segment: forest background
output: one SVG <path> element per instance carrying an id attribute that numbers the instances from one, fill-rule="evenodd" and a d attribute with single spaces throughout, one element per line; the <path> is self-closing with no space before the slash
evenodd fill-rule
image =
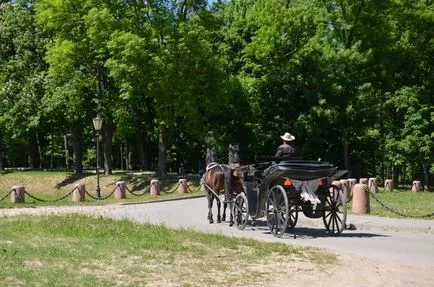
<path id="1" fill-rule="evenodd" d="M 239 144 L 242 163 L 253 163 L 256 155 L 273 155 L 281 141 L 279 136 L 287 131 L 293 133 L 304 158 L 325 160 L 347 170 L 352 177 L 372 176 L 407 183 L 419 178 L 424 185 L 433 184 L 434 162 L 434 0 L 362 0 L 358 1 L 304 0 L 240 0 L 226 1 L 186 0 L 0 0 L 0 169 L 19 167 L 56 169 L 66 168 L 78 173 L 96 166 L 95 141 L 100 140 L 105 174 L 111 174 L 114 169 L 155 170 L 160 177 L 180 168 L 195 172 L 203 165 L 206 147 L 214 148 L 218 162 L 226 163 L 228 144 Z M 100 136 L 93 131 L 92 119 L 98 115 L 104 119 Z"/>

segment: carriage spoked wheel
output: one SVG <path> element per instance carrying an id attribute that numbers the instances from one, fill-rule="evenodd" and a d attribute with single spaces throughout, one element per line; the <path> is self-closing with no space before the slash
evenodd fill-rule
<path id="1" fill-rule="evenodd" d="M 273 235 L 277 237 L 281 237 L 285 232 L 287 228 L 290 221 L 289 210 L 288 198 L 285 190 L 281 185 L 277 185 L 272 187 L 269 191 L 267 199 L 266 207 L 267 213 L 267 223 L 270 230 Z M 297 221 L 294 221 L 294 226 Z"/>
<path id="2" fill-rule="evenodd" d="M 236 227 L 241 230 L 243 230 L 248 222 L 249 212 L 248 204 L 246 196 L 244 193 L 241 193 L 236 196 L 234 203 L 233 212 L 235 220 Z"/>
<path id="3" fill-rule="evenodd" d="M 347 202 L 345 193 L 338 187 L 334 185 L 331 185 L 326 192 L 325 204 L 325 208 L 323 216 L 323 221 L 326 228 L 329 234 L 335 236 L 341 234 L 344 229 L 345 229 L 347 213 Z"/>

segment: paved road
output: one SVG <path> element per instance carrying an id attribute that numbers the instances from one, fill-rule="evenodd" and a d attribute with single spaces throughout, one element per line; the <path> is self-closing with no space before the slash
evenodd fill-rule
<path id="1" fill-rule="evenodd" d="M 409 220 L 389 219 L 370 216 L 363 216 L 349 215 L 348 221 L 356 226 L 357 230 L 345 230 L 340 237 L 331 237 L 326 234 L 322 219 L 309 219 L 300 214 L 298 223 L 292 234 L 285 235 L 281 238 L 275 238 L 269 232 L 265 221 L 259 221 L 256 227 L 247 226 L 245 230 L 239 230 L 235 227 L 229 227 L 227 223 L 215 224 L 209 224 L 206 218 L 207 212 L 207 202 L 205 197 L 197 198 L 150 203 L 117 205 L 90 207 L 50 207 L 0 210 L 0 217 L 21 214 L 44 214 L 77 212 L 97 214 L 117 218 L 127 218 L 134 221 L 161 224 L 177 228 L 191 228 L 200 231 L 218 233 L 231 236 L 252 238 L 262 240 L 324 248 L 347 254 L 352 254 L 372 258 L 377 258 L 395 261 L 403 263 L 428 267 L 434 267 L 434 220 Z"/>
<path id="2" fill-rule="evenodd" d="M 235 227 L 229 227 L 227 223 L 215 224 L 209 224 L 206 219 L 207 211 L 207 202 L 205 197 L 200 198 L 154 203 L 127 205 L 120 206 L 110 211 L 110 216 L 117 218 L 127 218 L 137 221 L 164 224 L 174 227 L 191 228 L 202 231 L 219 233 L 232 236 L 253 238 L 263 240 L 272 241 L 331 249 L 343 253 L 359 255 L 371 258 L 379 258 L 428 267 L 434 267 L 434 220 L 404 220 L 380 218 L 371 216 L 361 216 L 349 215 L 349 222 L 355 225 L 358 230 L 345 230 L 340 237 L 331 237 L 327 235 L 321 218 L 317 219 L 309 219 L 301 215 L 293 234 L 285 234 L 283 238 L 274 238 L 269 232 L 265 221 L 259 221 L 256 227 L 247 226 L 245 230 L 239 230 Z"/>

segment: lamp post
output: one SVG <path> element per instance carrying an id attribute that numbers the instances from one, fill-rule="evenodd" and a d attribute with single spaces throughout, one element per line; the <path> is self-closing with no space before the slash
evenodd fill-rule
<path id="1" fill-rule="evenodd" d="M 96 133 L 96 158 L 97 162 L 96 166 L 97 180 L 96 197 L 99 198 L 101 197 L 100 191 L 99 178 L 99 168 L 100 170 L 99 163 L 99 133 L 101 129 L 102 125 L 103 119 L 98 116 L 97 117 L 93 119 L 93 123 Z"/>

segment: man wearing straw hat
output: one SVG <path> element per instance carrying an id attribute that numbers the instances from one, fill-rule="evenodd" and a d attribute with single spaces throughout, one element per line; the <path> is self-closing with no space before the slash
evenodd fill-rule
<path id="1" fill-rule="evenodd" d="M 293 144 L 294 139 L 295 141 L 295 137 L 288 132 L 287 133 L 286 131 L 284 135 L 280 136 L 283 141 L 283 144 L 278 147 L 275 157 L 280 157 L 295 156 L 296 154 L 296 149 L 294 145 Z"/>

